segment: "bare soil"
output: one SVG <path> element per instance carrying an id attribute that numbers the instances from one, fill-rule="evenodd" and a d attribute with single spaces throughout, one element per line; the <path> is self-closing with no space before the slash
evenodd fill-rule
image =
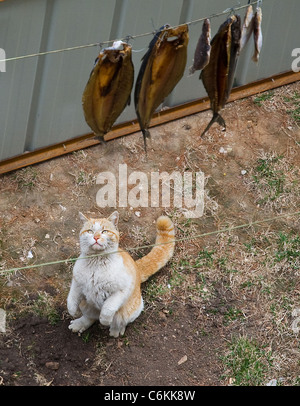
<path id="1" fill-rule="evenodd" d="M 278 215 L 296 212 L 300 206 L 300 132 L 295 115 L 295 95 L 300 93 L 300 82 L 274 91 L 228 104 L 222 113 L 228 128 L 224 132 L 216 123 L 202 140 L 199 136 L 212 116 L 210 110 L 151 129 L 147 161 L 143 149 L 142 134 L 138 133 L 2 176 L 0 180 L 0 308 L 6 309 L 6 333 L 0 333 L 0 386 L 50 385 L 54 386 L 101 385 L 171 385 L 217 386 L 237 384 L 237 377 L 224 360 L 234 337 L 248 337 L 273 355 L 260 384 L 265 385 L 274 378 L 282 385 L 300 384 L 299 335 L 291 327 L 296 310 L 300 308 L 299 257 L 300 247 L 295 245 L 300 228 L 299 215 L 275 219 Z M 120 214 L 121 247 L 129 250 L 135 259 L 148 249 L 136 250 L 131 249 L 153 243 L 155 238 L 155 219 L 163 213 L 170 215 L 175 223 L 178 238 L 188 238 L 177 243 L 174 259 L 142 287 L 146 308 L 141 316 L 127 328 L 124 336 L 117 339 L 109 337 L 107 329 L 97 324 L 81 335 L 72 334 L 68 328 L 71 318 L 67 313 L 66 301 L 72 274 L 72 261 L 6 273 L 11 268 L 73 258 L 79 255 L 78 233 L 81 226 L 78 211 L 92 217 L 109 215 L 114 209 L 97 207 L 96 196 L 100 186 L 95 182 L 99 173 L 110 170 L 118 178 L 119 163 L 127 163 L 128 175 L 134 171 L 142 171 L 149 177 L 152 171 L 203 171 L 206 177 L 204 215 L 196 219 L 187 219 L 177 207 L 117 208 Z M 198 238 L 192 236 L 273 217 L 273 221 Z"/>

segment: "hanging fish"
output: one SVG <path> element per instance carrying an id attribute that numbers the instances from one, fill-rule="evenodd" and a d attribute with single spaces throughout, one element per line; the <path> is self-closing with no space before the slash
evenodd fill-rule
<path id="1" fill-rule="evenodd" d="M 209 63 L 211 47 L 210 40 L 211 42 L 211 32 L 210 21 L 209 19 L 205 19 L 203 23 L 202 29 L 202 33 L 198 41 L 194 55 L 194 59 L 193 64 L 189 69 L 189 73 L 192 74 L 197 70 L 202 70 Z"/>
<path id="2" fill-rule="evenodd" d="M 188 25 L 182 25 L 175 29 L 167 28 L 170 26 L 165 24 L 156 34 L 150 43 L 148 50 L 144 56 L 136 82 L 134 99 L 136 112 L 140 127 L 143 134 L 145 151 L 146 151 L 146 137 L 150 137 L 149 128 L 150 121 L 155 111 L 163 101 L 171 92 L 182 77 L 185 69 L 187 57 L 187 47 L 189 38 L 188 33 Z"/>
<path id="3" fill-rule="evenodd" d="M 242 50 L 244 48 L 248 41 L 250 37 L 253 32 L 253 28 L 254 24 L 253 23 L 253 19 L 254 15 L 252 5 L 249 5 L 246 11 L 246 13 L 244 19 L 242 30 L 240 45 L 240 49 Z"/>
<path id="4" fill-rule="evenodd" d="M 254 53 L 252 57 L 253 62 L 258 62 L 263 39 L 262 34 L 261 26 L 262 20 L 262 11 L 260 7 L 257 7 L 256 10 L 254 17 L 253 25 L 254 43 Z"/>
<path id="5" fill-rule="evenodd" d="M 231 28 L 231 35 L 230 54 L 230 58 L 228 74 L 228 79 L 227 88 L 225 96 L 225 102 L 227 101 L 230 95 L 232 89 L 236 67 L 238 59 L 240 52 L 241 28 L 241 19 L 239 15 L 235 15 L 236 20 L 232 23 Z"/>
<path id="6" fill-rule="evenodd" d="M 120 41 L 115 41 L 112 46 L 104 49 L 99 55 L 95 62 L 95 64 L 82 96 L 82 102 L 85 119 L 87 123 L 96 135 L 99 140 L 103 142 L 105 134 L 110 131 L 115 121 L 130 102 L 130 98 L 134 77 L 134 69 L 132 61 L 132 51 L 131 46 L 124 42 Z"/>
<path id="7" fill-rule="evenodd" d="M 213 116 L 210 122 L 200 137 L 204 135 L 214 122 L 217 122 L 226 129 L 226 124 L 219 112 L 224 106 L 229 96 L 229 86 L 232 86 L 235 64 L 230 65 L 231 57 L 231 52 L 232 32 L 231 28 L 233 23 L 237 20 L 237 16 L 230 16 L 220 27 L 217 33 L 214 37 L 211 43 L 211 52 L 209 64 L 202 70 L 200 77 L 207 92 L 210 100 L 211 108 L 213 112 Z"/>

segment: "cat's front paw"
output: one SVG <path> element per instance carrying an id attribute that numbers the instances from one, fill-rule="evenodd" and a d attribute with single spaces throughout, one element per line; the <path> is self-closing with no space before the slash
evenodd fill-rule
<path id="1" fill-rule="evenodd" d="M 104 310 L 102 310 L 100 316 L 99 320 L 102 325 L 106 326 L 110 326 L 113 320 L 114 314 L 115 312 L 108 309 Z"/>
<path id="2" fill-rule="evenodd" d="M 87 329 L 93 324 L 94 320 L 86 318 L 86 317 L 83 316 L 79 318 L 71 321 L 69 327 L 68 327 L 72 332 L 76 333 L 81 333 L 85 331 Z"/>
<path id="3" fill-rule="evenodd" d="M 68 303 L 67 304 L 67 308 L 70 315 L 75 318 L 80 316 L 81 314 L 80 309 L 79 311 L 79 306 L 74 304 Z"/>

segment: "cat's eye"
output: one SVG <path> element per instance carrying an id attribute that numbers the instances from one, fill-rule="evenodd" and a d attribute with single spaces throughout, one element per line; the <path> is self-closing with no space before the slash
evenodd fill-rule
<path id="1" fill-rule="evenodd" d="M 102 233 L 108 233 L 110 231 L 108 230 L 104 230 L 106 229 L 102 230 Z"/>
<path id="2" fill-rule="evenodd" d="M 86 230 L 87 233 L 92 234 L 94 233 L 93 230 L 89 229 L 90 230 Z"/>

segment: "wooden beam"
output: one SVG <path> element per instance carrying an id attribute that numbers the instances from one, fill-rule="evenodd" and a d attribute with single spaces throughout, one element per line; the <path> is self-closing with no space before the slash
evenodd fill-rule
<path id="1" fill-rule="evenodd" d="M 15 157 L 4 160 L 0 162 L 0 175 L 26 166 L 31 165 L 73 152 L 82 149 L 99 144 L 99 140 L 95 139 L 94 134 L 89 133 L 85 135 L 68 140 L 64 142 L 21 154 Z M 296 73 L 291 71 L 287 72 L 241 86 L 233 89 L 228 102 L 231 102 L 240 99 L 298 81 L 300 80 L 300 72 Z M 151 121 L 151 127 L 156 126 L 194 114 L 201 112 L 210 108 L 209 99 L 206 97 L 163 110 L 155 114 Z M 108 141 L 120 137 L 131 134 L 140 130 L 137 120 L 127 122 L 114 126 L 110 132 L 105 136 L 105 140 Z"/>

